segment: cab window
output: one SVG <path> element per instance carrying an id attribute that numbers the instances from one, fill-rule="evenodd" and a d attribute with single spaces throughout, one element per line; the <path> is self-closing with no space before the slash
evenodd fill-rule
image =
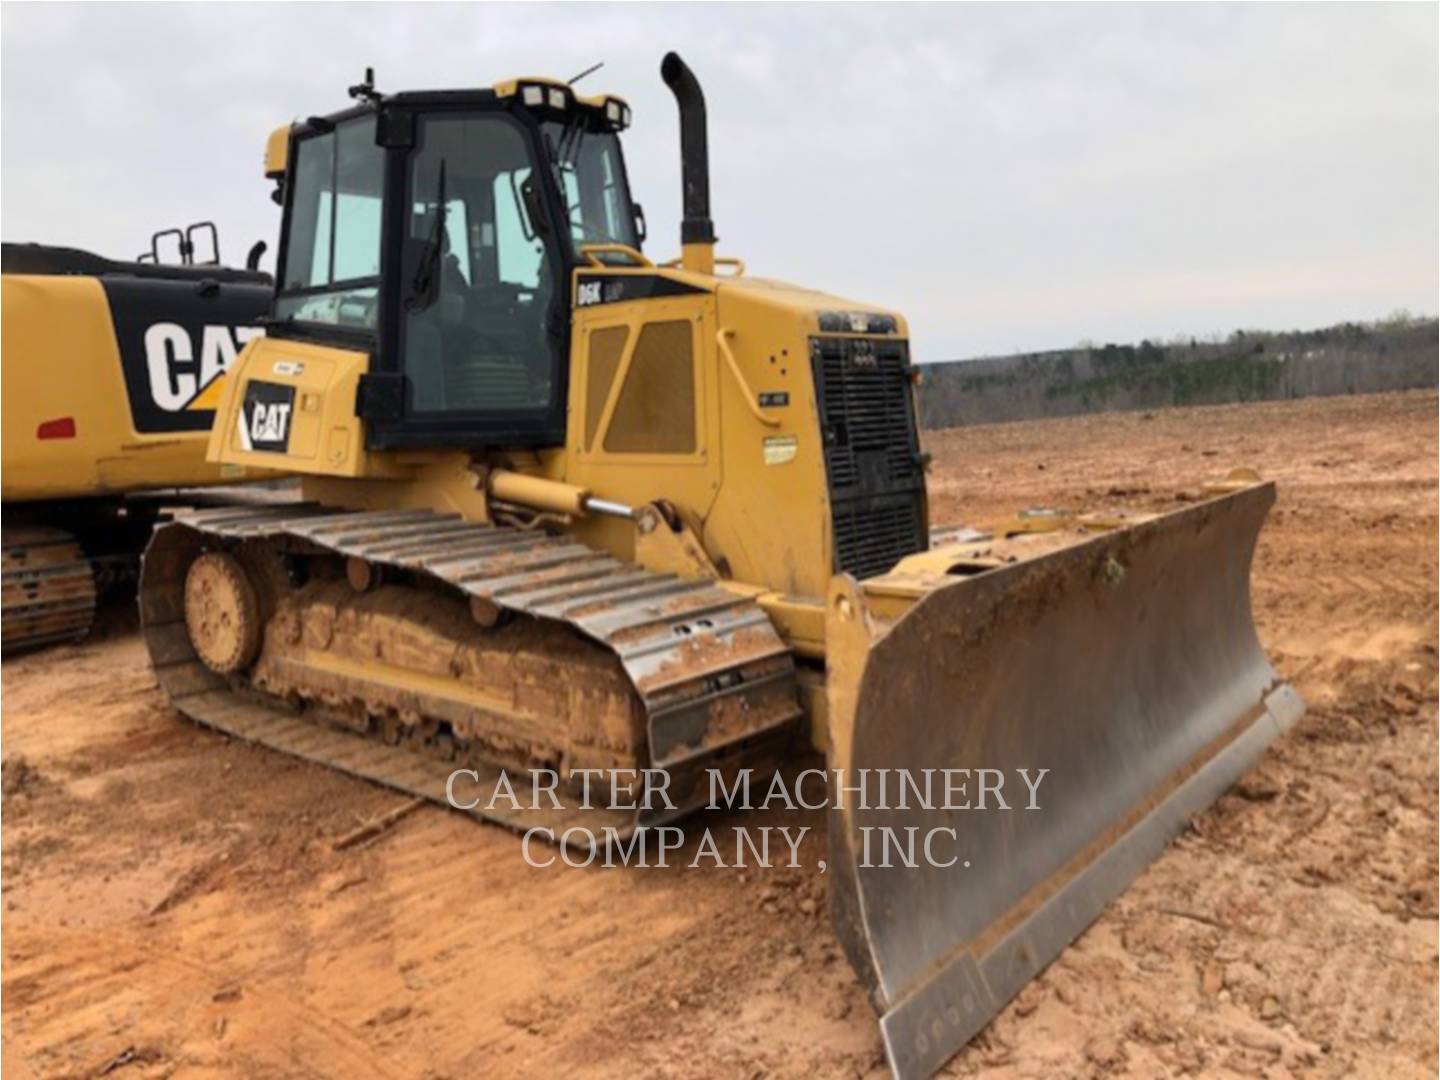
<path id="1" fill-rule="evenodd" d="M 418 118 L 416 144 L 408 162 L 409 212 L 400 264 L 401 353 L 409 390 L 409 413 L 432 417 L 459 414 L 534 414 L 550 410 L 559 391 L 555 345 L 547 328 L 554 274 L 547 248 L 526 208 L 538 204 L 532 191 L 532 142 L 518 123 L 497 114 L 435 114 Z"/>
<path id="2" fill-rule="evenodd" d="M 276 299 L 276 318 L 375 330 L 378 301 L 384 169 L 384 152 L 374 144 L 375 122 L 372 116 L 339 123 L 332 131 L 297 139 L 285 257 Z"/>
<path id="3" fill-rule="evenodd" d="M 638 248 L 634 214 L 623 170 L 619 138 L 614 132 L 589 130 L 589 122 L 578 113 L 567 122 L 546 121 L 542 128 L 557 187 L 565 203 L 572 243 L 577 252 L 585 244 L 617 243 Z"/>
<path id="4" fill-rule="evenodd" d="M 495 177 L 493 196 L 496 218 L 493 228 L 487 235 L 487 243 L 494 246 L 496 256 L 496 274 L 500 281 L 524 287 L 535 288 L 539 285 L 544 248 L 530 224 L 521 194 L 530 179 L 531 169 L 527 166 L 500 173 Z"/>

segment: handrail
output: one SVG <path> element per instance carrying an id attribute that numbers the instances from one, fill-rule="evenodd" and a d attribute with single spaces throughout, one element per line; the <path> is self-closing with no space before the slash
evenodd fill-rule
<path id="1" fill-rule="evenodd" d="M 760 408 L 755 395 L 748 385 L 726 339 L 735 332 L 722 327 L 717 333 L 717 343 L 727 366 L 740 388 L 743 399 L 752 415 L 763 425 L 769 427 L 778 427 L 780 423 L 779 419 L 765 414 Z"/>
<path id="2" fill-rule="evenodd" d="M 620 254 L 627 256 L 635 266 L 651 268 L 655 268 L 655 264 L 636 248 L 620 243 L 599 243 L 595 244 L 583 244 L 578 251 L 580 255 L 589 260 L 591 265 L 600 268 L 608 268 L 609 265 L 596 256 L 607 253 Z"/>
<path id="3" fill-rule="evenodd" d="M 735 268 L 733 274 L 728 276 L 737 277 L 743 276 L 746 271 L 746 265 L 742 259 L 736 257 L 722 256 L 715 256 L 712 261 L 717 265 L 731 266 Z M 682 260 L 679 256 L 658 264 L 659 268 L 673 269 L 681 266 Z"/>

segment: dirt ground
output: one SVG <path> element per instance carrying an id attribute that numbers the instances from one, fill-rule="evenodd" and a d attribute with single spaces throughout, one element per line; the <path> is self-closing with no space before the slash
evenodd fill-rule
<path id="1" fill-rule="evenodd" d="M 883 1061 L 872 1015 L 827 926 L 819 816 L 775 814 L 775 823 L 814 825 L 800 870 L 535 870 L 524 864 L 514 835 L 426 806 L 371 843 L 336 851 L 334 839 L 405 801 L 395 794 L 195 728 L 164 705 L 129 617 L 118 614 L 90 642 L 4 663 L 3 1061 L 8 1077 L 309 1076 L 463 1078 L 478 1076 L 848 1077 L 882 1075 Z M 1234 464 L 1253 464 L 1282 487 L 1255 566 L 1260 633 L 1276 664 L 1310 703 L 1308 715 L 947 1068 L 954 1075 L 1434 1076 L 1437 1065 L 1436 395 L 1415 393 L 1096 417 L 933 433 L 933 515 L 937 521 L 980 521 L 1026 505 L 1155 507 Z"/>

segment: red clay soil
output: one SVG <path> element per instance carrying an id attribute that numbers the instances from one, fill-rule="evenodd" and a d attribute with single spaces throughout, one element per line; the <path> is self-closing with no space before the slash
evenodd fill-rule
<path id="1" fill-rule="evenodd" d="M 481 1076 L 840 1077 L 884 1075 L 873 1015 L 829 931 L 824 902 L 822 819 L 797 813 L 709 818 L 715 832 L 738 823 L 811 824 L 800 869 L 538 870 L 525 865 L 515 835 L 426 806 L 372 841 L 336 851 L 334 840 L 407 801 L 399 795 L 193 727 L 164 704 L 131 621 L 119 615 L 91 640 L 3 664 L 3 1034 L 6 1077 L 468 1077 Z M 1255 598 L 1261 636 L 1276 664 L 1310 703 L 1307 717 L 947 1067 L 952 1075 L 1434 1076 L 1436 1071 L 1437 871 L 1436 665 L 1437 398 L 1418 393 L 1090 417 L 932 433 L 934 519 L 979 522 L 1028 505 L 1153 509 L 1232 465 L 1251 464 L 1282 487 L 1256 561 Z"/>

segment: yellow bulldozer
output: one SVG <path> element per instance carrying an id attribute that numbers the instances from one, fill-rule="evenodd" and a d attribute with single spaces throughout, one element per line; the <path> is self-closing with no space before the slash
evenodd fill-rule
<path id="1" fill-rule="evenodd" d="M 707 804 L 707 777 L 734 778 L 813 744 L 827 755 L 829 870 L 833 926 L 878 1013 L 891 1068 L 902 1077 L 933 1073 L 1099 913 L 1194 814 L 1221 793 L 1302 709 L 1262 654 L 1249 609 L 1250 560 L 1274 487 L 1239 479 L 1172 514 L 983 537 L 953 532 L 932 543 L 906 320 L 894 312 L 748 274 L 739 259 L 717 256 L 709 206 L 705 102 L 694 73 L 672 52 L 660 69 L 679 106 L 684 208 L 679 259 L 652 262 L 620 149 L 628 103 L 547 78 L 518 78 L 477 90 L 379 94 L 368 72 L 348 109 L 284 127 L 270 137 L 265 160 L 284 210 L 276 298 L 265 336 L 246 345 L 220 395 L 208 455 L 218 465 L 284 468 L 303 477 L 299 506 L 199 510 L 157 530 L 141 569 L 142 626 L 159 680 L 182 712 L 203 724 L 445 803 L 455 777 L 559 776 L 547 800 L 478 802 L 474 814 L 515 828 L 631 839 Z M 867 798 L 865 775 L 929 773 L 998 770 L 1045 778 L 1037 808 L 976 815 L 937 800 Z M 627 806 L 581 802 L 571 781 L 593 769 L 665 775 L 670 799 Z M 943 859 L 872 859 L 870 839 L 945 836 Z"/>
<path id="2" fill-rule="evenodd" d="M 246 341 L 262 332 L 258 324 L 271 305 L 271 277 L 252 264 L 243 269 L 220 266 L 218 235 L 212 222 L 156 233 L 149 251 L 133 261 L 109 259 L 83 250 L 50 245 L 5 243 L 0 251 L 0 296 L 3 300 L 3 562 L 3 647 L 6 652 L 84 636 L 91 626 L 98 598 L 111 589 L 133 588 L 138 561 L 160 509 L 157 491 L 257 478 L 257 469 L 206 463 L 205 450 L 225 370 Z M 208 238 L 210 258 L 195 258 Z"/>

